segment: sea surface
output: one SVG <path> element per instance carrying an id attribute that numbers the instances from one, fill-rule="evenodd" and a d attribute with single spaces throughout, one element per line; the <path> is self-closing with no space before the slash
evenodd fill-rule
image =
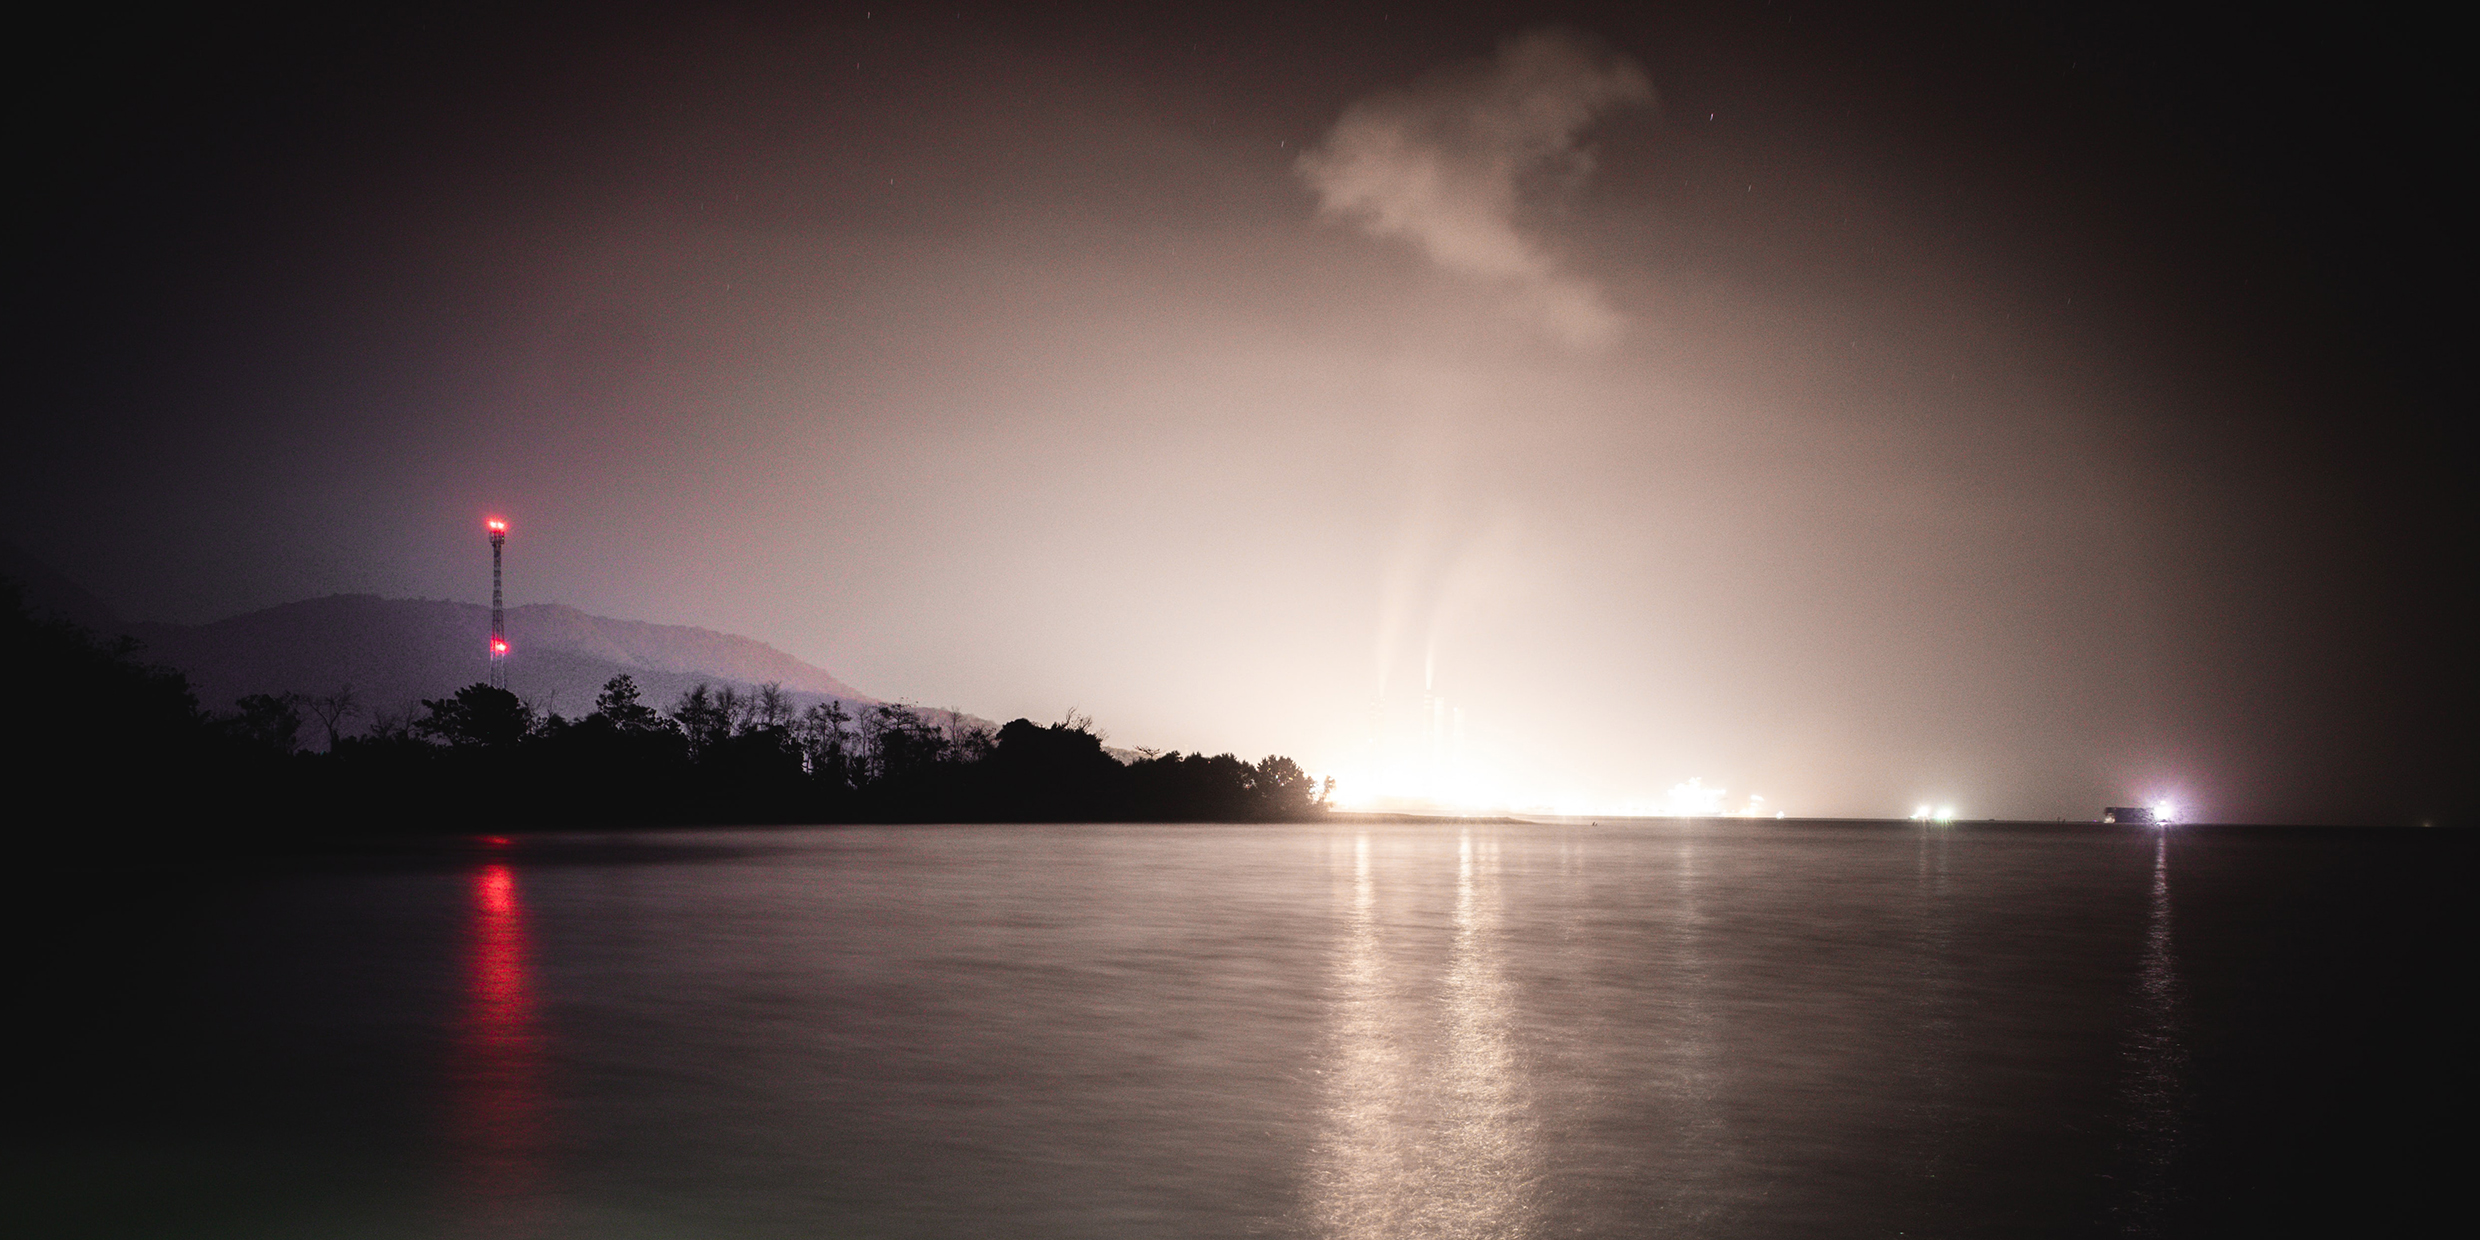
<path id="1" fill-rule="evenodd" d="M 177 859 L 85 856 L 16 872 L 18 1030 L 7 1204 L 16 1235 L 136 1237 L 1756 1237 L 2395 1234 L 2459 1193 L 2470 1110 L 2469 847 L 2458 833 L 2348 830 L 1670 822 L 861 827 L 468 837 Z"/>

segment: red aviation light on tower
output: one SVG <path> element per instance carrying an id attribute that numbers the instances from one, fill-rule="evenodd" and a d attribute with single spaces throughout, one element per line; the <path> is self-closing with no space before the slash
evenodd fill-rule
<path id="1" fill-rule="evenodd" d="M 492 687 L 504 689 L 506 680 L 503 663 L 510 649 L 506 636 L 502 581 L 504 547 L 507 535 L 507 520 L 498 516 L 487 516 L 484 523 L 491 551 L 492 569 L 492 586 L 489 639 L 487 648 Z"/>

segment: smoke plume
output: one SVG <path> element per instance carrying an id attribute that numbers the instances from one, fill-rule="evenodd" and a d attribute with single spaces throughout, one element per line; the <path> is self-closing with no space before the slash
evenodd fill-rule
<path id="1" fill-rule="evenodd" d="M 1616 337 L 1623 321 L 1590 281 L 1569 271 L 1517 222 L 1524 188 L 1539 183 L 1574 186 L 1591 170 L 1591 151 L 1579 139 L 1594 119 L 1616 108 L 1654 103 L 1652 84 L 1638 66 L 1586 34 L 1547 28 L 1510 39 L 1491 60 L 1443 69 L 1409 88 L 1381 92 L 1347 106 L 1324 143 L 1302 154 L 1296 170 L 1319 195 L 1324 212 L 1351 219 L 1374 235 L 1407 238 L 1443 267 L 1497 283 L 1509 290 L 1511 307 L 1556 338 L 1580 348 L 1601 345 Z"/>

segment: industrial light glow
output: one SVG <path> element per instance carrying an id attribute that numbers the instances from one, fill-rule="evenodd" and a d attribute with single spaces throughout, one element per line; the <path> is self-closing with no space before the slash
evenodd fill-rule
<path id="1" fill-rule="evenodd" d="M 1704 785 L 1701 777 L 1693 777 L 1669 790 L 1666 798 L 1670 815 L 1684 817 L 1698 817 L 1719 816 L 1723 811 L 1723 801 L 1728 789 L 1719 786 L 1709 788 Z"/>

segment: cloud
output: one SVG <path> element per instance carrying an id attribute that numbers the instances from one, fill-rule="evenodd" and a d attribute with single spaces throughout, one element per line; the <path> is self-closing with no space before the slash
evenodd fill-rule
<path id="1" fill-rule="evenodd" d="M 1554 255 L 1516 223 L 1525 187 L 1545 181 L 1572 187 L 1591 171 L 1591 153 L 1579 139 L 1594 120 L 1613 109 L 1654 103 L 1653 86 L 1639 66 L 1587 35 L 1553 27 L 1507 40 L 1491 60 L 1446 68 L 1409 87 L 1374 94 L 1347 107 L 1324 142 L 1300 156 L 1296 171 L 1319 195 L 1324 212 L 1353 220 L 1375 236 L 1407 238 L 1443 267 L 1508 287 L 1511 308 L 1563 342 L 1580 347 L 1596 347 L 1615 338 L 1624 322 L 1592 282 L 1563 268 Z"/>

